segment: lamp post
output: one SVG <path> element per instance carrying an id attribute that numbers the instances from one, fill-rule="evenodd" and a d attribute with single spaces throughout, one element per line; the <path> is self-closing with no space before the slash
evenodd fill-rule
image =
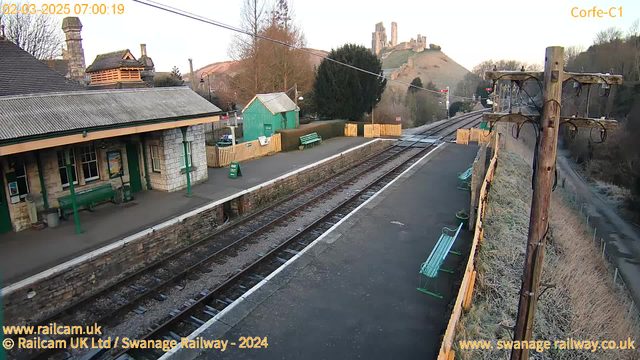
<path id="1" fill-rule="evenodd" d="M 205 76 L 207 77 L 207 81 L 208 97 L 210 103 L 211 101 L 211 96 L 210 79 L 210 75 L 206 72 L 204 72 L 201 76 L 200 83 L 204 83 L 204 81 L 203 77 Z"/>

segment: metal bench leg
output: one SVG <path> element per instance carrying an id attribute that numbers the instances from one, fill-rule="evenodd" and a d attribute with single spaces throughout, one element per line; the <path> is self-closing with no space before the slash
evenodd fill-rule
<path id="1" fill-rule="evenodd" d="M 447 269 L 441 269 L 443 268 L 439 269 L 439 271 L 448 273 L 453 274 L 454 272 L 453 270 Z"/>
<path id="2" fill-rule="evenodd" d="M 437 278 L 434 279 L 434 292 L 430 291 L 427 288 L 429 283 L 429 279 L 428 277 L 423 288 L 422 284 L 421 286 L 421 278 L 419 278 L 419 282 L 420 286 L 416 289 L 419 291 L 432 296 L 442 299 L 443 297 L 437 290 Z"/>
<path id="3" fill-rule="evenodd" d="M 459 251 L 450 250 L 449 253 L 454 254 L 460 256 L 462 256 L 462 253 Z"/>

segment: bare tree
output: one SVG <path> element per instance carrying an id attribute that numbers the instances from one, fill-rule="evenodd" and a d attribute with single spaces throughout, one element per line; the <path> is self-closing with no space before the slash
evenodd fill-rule
<path id="1" fill-rule="evenodd" d="M 619 40 L 621 40 L 623 36 L 623 31 L 615 27 L 610 27 L 597 33 L 593 44 L 598 45 Z"/>
<path id="2" fill-rule="evenodd" d="M 248 32 L 262 37 L 244 35 L 236 37 L 229 50 L 229 54 L 239 62 L 238 73 L 232 80 L 232 86 L 240 101 L 248 101 L 257 93 L 281 91 L 286 92 L 296 83 L 300 92 L 304 93 L 310 90 L 313 80 L 313 69 L 308 54 L 261 38 L 265 37 L 289 44 L 297 48 L 307 46 L 302 29 L 293 22 L 293 14 L 287 1 L 279 0 L 269 12 L 265 11 L 265 5 L 258 0 L 245 0 L 244 6 L 242 10 L 243 28 Z"/>
<path id="3" fill-rule="evenodd" d="M 570 67 L 579 55 L 580 54 L 584 51 L 584 47 L 581 45 L 571 45 L 573 46 L 568 46 L 565 50 L 564 57 L 565 57 L 564 61 L 565 67 Z"/>
<path id="4" fill-rule="evenodd" d="M 266 20 L 265 4 L 263 0 L 244 0 L 241 11 L 241 28 L 252 35 L 239 34 L 235 36 L 228 50 L 230 57 L 235 60 L 242 62 L 243 71 L 239 74 L 236 82 L 242 85 L 244 92 L 249 92 L 258 93 L 261 71 L 261 67 L 260 60 L 258 56 L 259 50 L 259 41 L 258 36 L 266 24 Z"/>
<path id="5" fill-rule="evenodd" d="M 16 12 L 15 14 L 6 14 L 2 11 L 0 11 L 0 23 L 5 24 L 5 36 L 12 42 L 38 59 L 52 59 L 60 56 L 63 43 L 63 35 L 59 24 L 54 16 L 43 14 L 33 14 Z M 23 3 L 17 3 L 17 8 L 22 8 Z M 0 9 L 4 6 L 0 0 Z"/>
<path id="6" fill-rule="evenodd" d="M 627 31 L 627 40 L 631 39 L 631 38 L 640 36 L 640 19 L 635 19 L 629 27 Z"/>

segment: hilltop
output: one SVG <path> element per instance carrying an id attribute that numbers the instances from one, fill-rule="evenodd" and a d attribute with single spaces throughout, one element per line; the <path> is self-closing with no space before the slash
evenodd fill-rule
<path id="1" fill-rule="evenodd" d="M 212 82 L 212 89 L 220 88 L 221 85 L 227 85 L 231 78 L 239 73 L 240 69 L 238 65 L 239 61 L 231 60 L 229 61 L 217 62 L 209 64 L 201 68 L 194 71 L 196 79 L 200 79 L 201 75 L 205 73 L 209 75 Z M 315 70 L 323 59 L 317 56 L 310 56 L 310 64 Z M 323 50 L 307 48 L 306 50 L 324 56 L 328 56 L 329 52 Z M 190 76 L 188 72 L 182 76 L 186 83 L 190 81 Z M 214 77 L 216 83 L 225 83 L 223 84 L 215 84 L 218 86 L 214 86 Z"/>
<path id="2" fill-rule="evenodd" d="M 383 72 L 392 79 L 396 79 L 404 82 L 409 83 L 416 77 L 420 77 L 424 85 L 431 81 L 439 88 L 445 88 L 449 85 L 451 92 L 469 71 L 449 57 L 440 50 L 426 49 L 420 52 L 415 52 L 410 49 L 404 49 L 402 50 L 393 50 L 382 53 Z M 403 86 L 392 83 L 388 84 L 392 87 L 401 87 Z"/>

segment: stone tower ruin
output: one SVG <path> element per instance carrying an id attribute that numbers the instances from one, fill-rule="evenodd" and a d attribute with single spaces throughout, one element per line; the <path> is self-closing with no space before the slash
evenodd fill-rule
<path id="1" fill-rule="evenodd" d="M 387 46 L 387 39 L 386 30 L 382 22 L 375 24 L 375 32 L 372 33 L 372 51 L 374 55 L 379 55 L 383 48 Z"/>
<path id="2" fill-rule="evenodd" d="M 396 22 L 392 22 L 391 25 L 391 38 L 390 45 L 391 47 L 395 47 L 397 44 L 397 24 Z"/>
<path id="3" fill-rule="evenodd" d="M 63 59 L 68 62 L 69 77 L 84 85 L 86 84 L 85 63 L 84 54 L 81 35 L 82 25 L 78 17 L 67 17 L 63 19 L 62 25 L 62 29 L 65 34 L 66 40 L 66 50 L 63 51 Z"/>

